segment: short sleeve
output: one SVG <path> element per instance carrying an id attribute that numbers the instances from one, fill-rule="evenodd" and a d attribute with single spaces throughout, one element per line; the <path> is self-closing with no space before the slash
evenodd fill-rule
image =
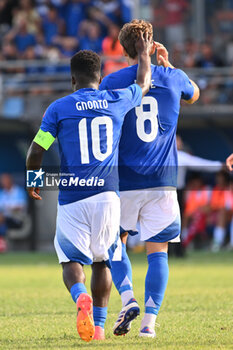
<path id="1" fill-rule="evenodd" d="M 137 84 L 133 84 L 128 87 L 128 88 L 122 90 L 125 90 L 127 98 L 128 98 L 129 102 L 131 105 L 131 109 L 140 105 L 142 100 L 142 91 L 141 87 Z"/>
<path id="2" fill-rule="evenodd" d="M 176 73 L 179 75 L 179 79 L 178 79 L 181 92 L 181 98 L 185 100 L 190 100 L 193 96 L 194 92 L 194 88 L 190 80 L 186 74 L 182 70 L 178 69 L 177 68 Z"/>
<path id="3" fill-rule="evenodd" d="M 112 96 L 113 101 L 118 101 L 123 107 L 125 114 L 135 107 L 139 106 L 141 104 L 142 98 L 142 91 L 141 87 L 137 84 L 132 84 L 126 88 L 118 89 L 108 89 L 107 91 L 110 96 Z"/>
<path id="4" fill-rule="evenodd" d="M 49 132 L 55 139 L 57 135 L 57 116 L 55 110 L 55 105 L 53 102 L 46 110 L 42 120 L 41 127 L 39 128 L 45 132 Z"/>

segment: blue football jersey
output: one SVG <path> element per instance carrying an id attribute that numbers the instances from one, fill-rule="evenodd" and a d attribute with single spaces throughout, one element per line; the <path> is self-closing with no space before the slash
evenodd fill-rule
<path id="1" fill-rule="evenodd" d="M 100 91 L 95 89 L 87 88 L 81 89 L 72 94 L 57 100 L 50 105 L 46 111 L 42 121 L 41 128 L 44 132 L 49 132 L 53 137 L 58 139 L 61 164 L 60 166 L 61 178 L 59 189 L 59 203 L 62 205 L 80 200 L 105 191 L 117 191 L 119 187 L 118 170 L 118 153 L 119 143 L 123 121 L 126 113 L 136 106 L 140 105 L 142 98 L 142 90 L 137 84 L 133 84 L 127 88 L 110 91 Z"/>
<path id="2" fill-rule="evenodd" d="M 151 87 L 147 95 L 143 97 L 141 105 L 128 112 L 124 121 L 119 149 L 119 162 L 120 190 L 131 190 L 167 186 L 176 186 L 177 178 L 177 151 L 175 138 L 180 107 L 180 98 L 188 100 L 193 97 L 194 89 L 188 77 L 182 70 L 167 68 L 160 66 L 151 65 L 152 75 L 152 82 Z M 104 89 L 124 88 L 136 81 L 137 65 L 133 65 L 111 74 L 104 78 L 99 88 Z"/>

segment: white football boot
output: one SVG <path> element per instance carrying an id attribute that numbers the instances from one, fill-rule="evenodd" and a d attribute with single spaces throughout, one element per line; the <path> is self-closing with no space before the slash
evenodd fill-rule
<path id="1" fill-rule="evenodd" d="M 118 318 L 113 328 L 113 333 L 118 336 L 127 334 L 130 330 L 131 326 L 131 322 L 140 314 L 140 310 L 139 306 L 137 302 L 134 298 L 131 298 L 128 303 L 124 306 L 118 316 Z"/>

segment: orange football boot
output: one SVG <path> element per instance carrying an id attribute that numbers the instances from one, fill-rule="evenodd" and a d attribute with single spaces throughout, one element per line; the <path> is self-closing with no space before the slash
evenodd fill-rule
<path id="1" fill-rule="evenodd" d="M 87 342 L 91 341 L 93 338 L 95 333 L 95 329 L 93 317 L 93 302 L 91 296 L 85 293 L 81 293 L 77 300 L 77 330 L 81 339 Z"/>

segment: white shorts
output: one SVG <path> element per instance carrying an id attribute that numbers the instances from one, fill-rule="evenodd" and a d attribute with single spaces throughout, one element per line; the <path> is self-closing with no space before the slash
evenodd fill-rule
<path id="1" fill-rule="evenodd" d="M 78 262 L 84 265 L 88 265 L 97 262 L 105 261 L 110 267 L 113 254 L 119 241 L 120 209 L 120 200 L 118 196 L 115 192 L 104 192 L 76 202 L 65 205 L 58 205 L 56 232 L 54 243 L 59 263 L 73 261 Z"/>
<path id="2" fill-rule="evenodd" d="M 125 231 L 138 231 L 137 224 L 139 223 L 141 238 L 142 241 L 162 242 L 180 242 L 180 211 L 175 188 L 171 187 L 161 187 L 159 188 L 125 191 L 120 192 L 121 206 L 121 228 Z"/>

